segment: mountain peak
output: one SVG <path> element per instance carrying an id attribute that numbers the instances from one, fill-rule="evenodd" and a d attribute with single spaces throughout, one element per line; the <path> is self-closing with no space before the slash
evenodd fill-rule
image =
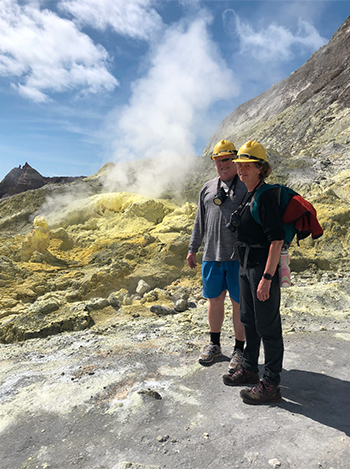
<path id="1" fill-rule="evenodd" d="M 84 178 L 84 176 L 76 177 L 67 177 L 63 176 L 59 177 L 43 177 L 38 171 L 33 168 L 26 162 L 23 167 L 19 166 L 12 169 L 0 183 L 0 199 L 33 189 L 37 189 L 49 183 L 67 183 L 75 181 L 73 180 Z"/>

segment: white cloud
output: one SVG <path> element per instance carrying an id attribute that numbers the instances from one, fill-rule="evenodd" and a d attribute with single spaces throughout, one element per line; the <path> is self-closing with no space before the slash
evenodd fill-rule
<path id="1" fill-rule="evenodd" d="M 110 27 L 119 34 L 133 38 L 148 40 L 162 27 L 162 19 L 153 7 L 156 2 L 153 0 L 62 0 L 58 6 L 62 11 L 70 13 L 75 18 L 78 23 L 91 26 L 96 29 L 104 30 Z"/>
<path id="2" fill-rule="evenodd" d="M 316 50 L 328 42 L 327 39 L 323 38 L 314 27 L 307 21 L 303 20 L 299 20 L 298 30 L 294 33 L 285 27 L 272 22 L 263 29 L 258 29 L 247 21 L 242 20 L 233 10 L 226 10 L 223 15 L 223 20 L 225 25 L 232 24 L 230 18 L 233 18 L 234 22 L 235 31 L 238 36 L 240 45 L 240 52 L 242 55 L 247 54 L 260 62 L 271 61 L 280 61 L 285 62 L 293 59 L 297 52 L 312 51 Z"/>
<path id="3" fill-rule="evenodd" d="M 183 22 L 167 30 L 162 39 L 152 50 L 152 56 L 148 73 L 144 78 L 133 83 L 133 92 L 129 105 L 116 111 L 112 117 L 118 122 L 110 127 L 116 136 L 115 145 L 115 161 L 139 158 L 153 158 L 155 162 L 150 167 L 148 174 L 143 173 L 138 176 L 134 186 L 141 192 L 155 194 L 172 181 L 180 180 L 190 163 L 189 158 L 195 155 L 194 145 L 195 135 L 194 131 L 198 120 L 210 119 L 210 109 L 217 101 L 231 98 L 238 95 L 239 87 L 232 72 L 226 65 L 208 33 L 207 26 L 211 19 L 203 14 L 187 24 Z M 124 175 L 115 175 L 120 183 Z"/>
<path id="4" fill-rule="evenodd" d="M 11 84 L 22 96 L 36 102 L 43 102 L 49 100 L 47 92 L 62 92 L 72 89 L 77 89 L 84 93 L 96 93 L 101 91 L 112 90 L 119 82 L 109 73 L 107 66 L 109 57 L 107 51 L 101 46 L 95 45 L 89 37 L 78 30 L 73 22 L 59 17 L 54 13 L 48 10 L 40 10 L 36 1 L 23 6 L 12 0 L 0 0 L 0 75 L 17 77 L 20 82 Z"/>

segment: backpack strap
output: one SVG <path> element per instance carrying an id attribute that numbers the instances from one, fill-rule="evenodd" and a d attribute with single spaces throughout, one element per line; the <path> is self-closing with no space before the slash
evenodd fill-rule
<path id="1" fill-rule="evenodd" d="M 253 218 L 257 223 L 261 225 L 261 220 L 260 222 L 258 207 L 259 201 L 261 194 L 265 192 L 266 190 L 270 190 L 274 189 L 277 197 L 278 204 L 280 205 L 281 201 L 281 191 L 282 185 L 280 184 L 268 184 L 264 183 L 263 185 L 258 188 L 251 201 L 250 208 L 250 212 Z"/>
<path id="2" fill-rule="evenodd" d="M 251 202 L 250 209 L 251 214 L 253 218 L 257 223 L 261 225 L 258 208 L 259 200 L 261 194 L 268 190 L 274 190 L 280 210 L 281 215 L 282 217 L 292 197 L 300 195 L 292 189 L 282 184 L 277 183 L 275 184 L 263 184 L 256 192 Z M 294 225 L 290 224 L 286 224 L 282 218 L 283 225 L 285 232 L 284 246 L 289 246 L 295 234 L 295 229 Z"/>

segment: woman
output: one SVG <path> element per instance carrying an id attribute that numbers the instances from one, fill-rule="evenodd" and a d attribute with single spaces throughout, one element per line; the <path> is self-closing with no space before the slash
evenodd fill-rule
<path id="1" fill-rule="evenodd" d="M 240 394 L 244 402 L 258 404 L 270 402 L 277 402 L 281 400 L 281 393 L 279 387 L 283 356 L 283 343 L 280 312 L 280 291 L 278 271 L 278 266 L 285 233 L 283 227 L 278 203 L 274 190 L 267 190 L 262 193 L 259 200 L 258 211 L 261 225 L 254 220 L 250 212 L 250 204 L 254 196 L 271 172 L 264 148 L 258 142 L 251 140 L 241 147 L 235 160 L 241 181 L 245 183 L 248 191 L 241 204 L 232 217 L 232 225 L 237 227 L 238 241 L 236 246 L 240 265 L 240 275 L 239 280 L 240 288 L 241 320 L 244 325 L 246 340 L 246 346 L 243 356 L 243 363 L 231 374 L 223 375 L 225 385 L 235 386 L 245 384 L 258 384 L 252 388 L 242 390 Z M 263 344 L 265 356 L 264 374 L 261 380 L 259 378 L 258 361 L 261 340 Z"/>

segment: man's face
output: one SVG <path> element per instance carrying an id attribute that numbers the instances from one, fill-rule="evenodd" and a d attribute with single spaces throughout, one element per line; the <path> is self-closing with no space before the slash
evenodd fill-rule
<path id="1" fill-rule="evenodd" d="M 236 164 L 232 162 L 233 155 L 221 155 L 217 157 L 216 156 L 215 161 L 216 169 L 220 178 L 222 181 L 226 181 L 234 178 L 234 177 L 237 173 L 237 171 Z"/>

